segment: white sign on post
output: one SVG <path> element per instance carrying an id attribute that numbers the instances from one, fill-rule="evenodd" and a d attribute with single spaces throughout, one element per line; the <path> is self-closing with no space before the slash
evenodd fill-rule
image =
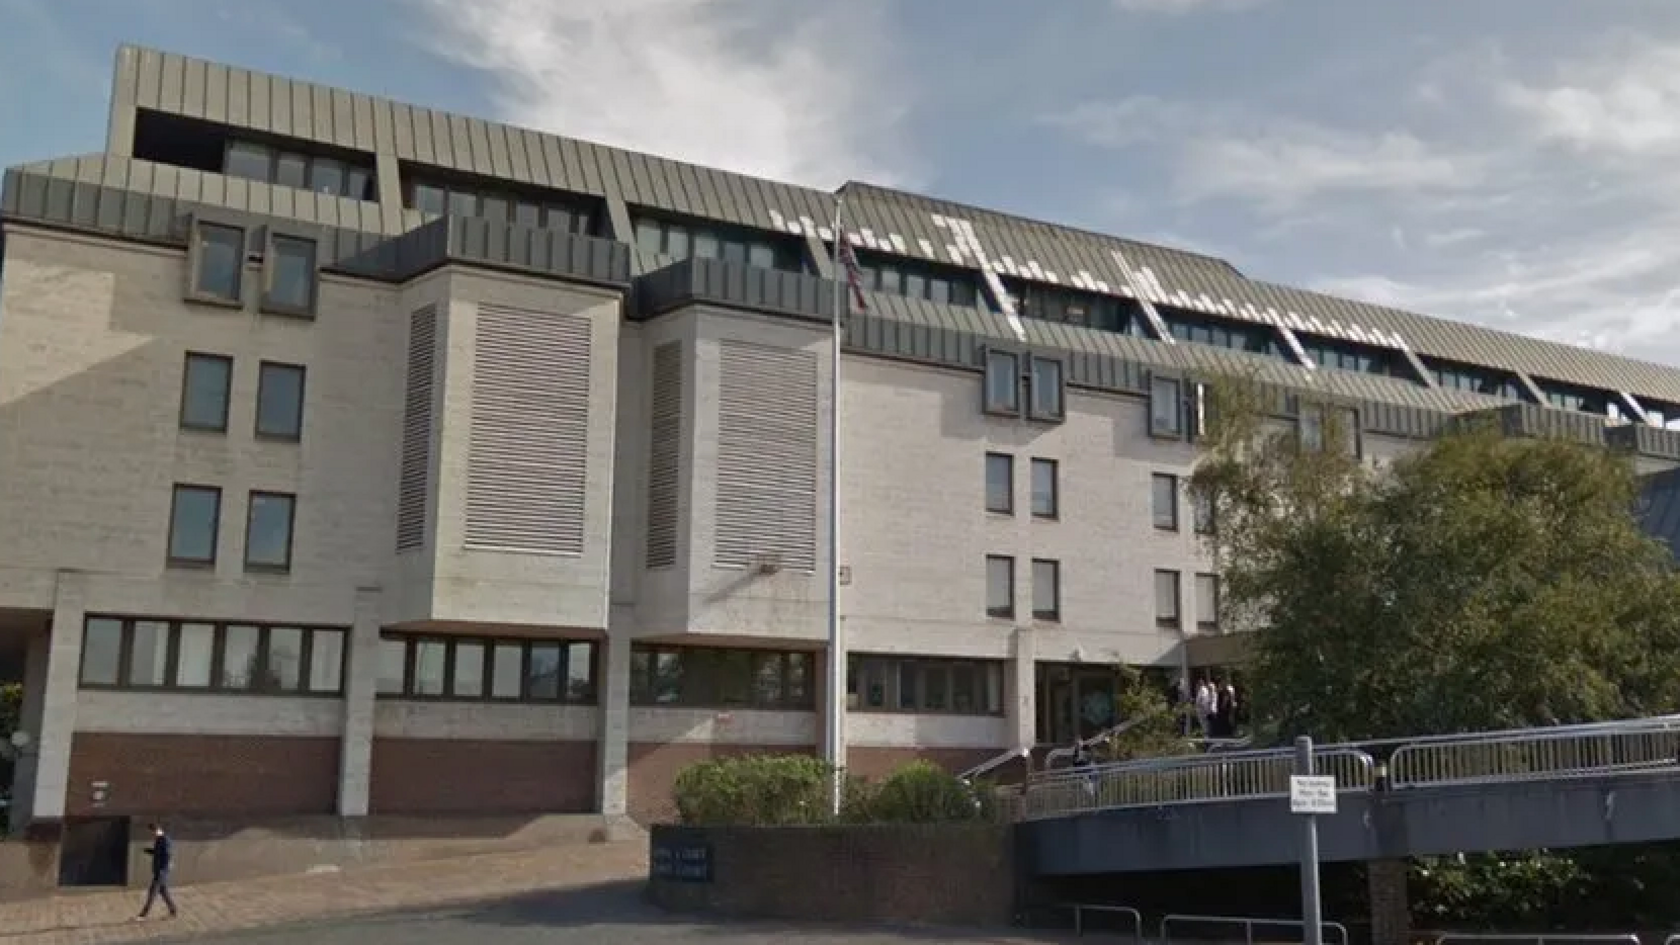
<path id="1" fill-rule="evenodd" d="M 1309 775 L 1291 775 L 1290 780 L 1290 809 L 1292 814 L 1317 815 L 1334 815 L 1337 811 L 1337 792 L 1336 781 L 1333 776 Z"/>

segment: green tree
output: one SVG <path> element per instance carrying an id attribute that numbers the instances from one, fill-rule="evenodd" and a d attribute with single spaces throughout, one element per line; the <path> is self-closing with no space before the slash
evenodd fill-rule
<path id="1" fill-rule="evenodd" d="M 1125 728 L 1104 741 L 1093 753 L 1099 761 L 1121 761 L 1187 754 L 1195 750 L 1182 728 L 1183 713 L 1188 707 L 1172 706 L 1164 693 L 1149 682 L 1137 668 L 1121 664 L 1116 669 L 1115 719 Z"/>
<path id="2" fill-rule="evenodd" d="M 1208 540 L 1223 580 L 1221 620 L 1228 626 L 1253 628 L 1250 704 L 1256 720 L 1280 737 L 1306 733 L 1330 741 L 1596 720 L 1674 711 L 1680 694 L 1680 587 L 1667 550 L 1644 534 L 1632 516 L 1638 486 L 1630 461 L 1607 450 L 1560 440 L 1505 438 L 1493 424 L 1467 420 L 1380 470 L 1363 464 L 1350 446 L 1358 434 L 1334 406 L 1303 401 L 1298 408 L 1321 422 L 1283 425 L 1271 417 L 1282 398 L 1252 381 L 1237 379 L 1212 384 L 1209 443 L 1189 486 L 1196 501 L 1212 504 L 1216 527 Z"/>

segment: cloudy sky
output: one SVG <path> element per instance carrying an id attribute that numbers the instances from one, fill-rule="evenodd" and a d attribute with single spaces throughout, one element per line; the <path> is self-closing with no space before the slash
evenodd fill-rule
<path id="1" fill-rule="evenodd" d="M 786 180 L 829 188 L 849 178 L 920 189 L 950 198 L 1221 255 L 1252 275 L 1680 364 L 1680 0 L 670 0 L 0 0 L 0 165 L 101 148 L 112 52 L 126 40 Z"/>

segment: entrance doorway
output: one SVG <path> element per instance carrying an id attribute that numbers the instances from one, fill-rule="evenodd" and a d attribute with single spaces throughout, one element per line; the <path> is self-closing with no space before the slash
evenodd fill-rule
<path id="1" fill-rule="evenodd" d="M 1117 673 L 1110 667 L 1069 664 L 1039 663 L 1036 669 L 1037 740 L 1040 744 L 1062 746 L 1094 736 L 1116 724 Z"/>
<path id="2" fill-rule="evenodd" d="M 127 882 L 131 822 L 125 817 L 72 818 L 64 822 L 60 855 L 59 886 L 64 887 L 125 886 Z"/>

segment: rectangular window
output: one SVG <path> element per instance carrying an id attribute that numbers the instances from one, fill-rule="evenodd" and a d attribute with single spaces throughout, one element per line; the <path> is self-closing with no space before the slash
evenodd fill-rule
<path id="1" fill-rule="evenodd" d="M 119 620 L 107 618 L 87 618 L 85 625 L 80 680 L 83 685 L 96 686 L 116 686 L 121 682 L 122 654 L 124 634 L 123 623 Z"/>
<path id="2" fill-rule="evenodd" d="M 983 408 L 986 413 L 1007 416 L 1019 416 L 1021 411 L 1021 378 L 1020 359 L 1018 355 L 1009 351 L 988 350 L 985 355 L 984 399 Z"/>
<path id="3" fill-rule="evenodd" d="M 1217 575 L 1198 572 L 1195 576 L 1196 608 L 1197 629 L 1206 632 L 1217 632 L 1220 626 L 1219 613 L 1220 598 L 1219 579 Z"/>
<path id="4" fill-rule="evenodd" d="M 1030 393 L 1030 417 L 1036 420 L 1058 422 L 1065 418 L 1063 362 L 1056 360 L 1034 356 L 1031 360 Z"/>
<path id="5" fill-rule="evenodd" d="M 345 194 L 345 166 L 341 161 L 325 158 L 316 158 L 311 161 L 309 180 L 310 189 L 316 193 L 333 196 L 341 196 Z"/>
<path id="6" fill-rule="evenodd" d="M 1156 621 L 1158 627 L 1164 629 L 1176 629 L 1180 627 L 1180 573 L 1173 570 L 1156 570 L 1154 574 Z"/>
<path id="7" fill-rule="evenodd" d="M 268 628 L 265 652 L 265 672 L 262 689 L 271 692 L 295 692 L 301 690 L 304 667 L 304 631 L 298 628 L 284 627 Z"/>
<path id="8" fill-rule="evenodd" d="M 184 623 L 178 627 L 175 685 L 181 688 L 202 689 L 211 687 L 214 682 L 216 628 L 214 624 L 200 623 Z"/>
<path id="9" fill-rule="evenodd" d="M 233 359 L 225 356 L 193 352 L 188 352 L 185 357 L 179 421 L 180 428 L 214 432 L 227 431 Z"/>
<path id="10" fill-rule="evenodd" d="M 233 690 L 248 690 L 255 687 L 259 678 L 261 655 L 261 628 L 247 625 L 231 625 L 224 628 L 219 684 L 221 688 Z"/>
<path id="11" fill-rule="evenodd" d="M 1004 514 L 1013 514 L 1013 457 L 1008 454 L 987 452 L 985 459 L 985 470 L 986 508 L 988 512 Z"/>
<path id="12" fill-rule="evenodd" d="M 632 650 L 630 699 L 633 705 L 809 710 L 814 706 L 810 675 L 810 657 L 804 653 L 760 650 L 637 646 Z M 591 665 L 593 652 L 574 652 L 566 658 L 576 666 Z M 581 675 L 570 684 L 573 692 L 585 691 Z M 592 672 L 587 687 L 590 699 L 594 698 Z"/>
<path id="13" fill-rule="evenodd" d="M 343 680 L 345 633 L 339 630 L 315 629 L 310 632 L 309 688 L 312 693 L 336 693 L 342 689 Z"/>
<path id="14" fill-rule="evenodd" d="M 929 714 L 1003 715 L 1003 665 L 994 661 L 914 658 L 853 654 L 848 657 L 847 678 L 847 707 L 851 710 Z"/>
<path id="15" fill-rule="evenodd" d="M 274 571 L 289 571 L 292 561 L 292 547 L 295 512 L 295 495 L 273 492 L 252 491 L 249 496 L 245 543 L 245 566 L 247 570 Z"/>
<path id="16" fill-rule="evenodd" d="M 1032 514 L 1039 518 L 1053 519 L 1059 516 L 1058 465 L 1055 460 L 1034 457 L 1031 461 L 1031 490 Z"/>
<path id="17" fill-rule="evenodd" d="M 1207 535 L 1215 534 L 1216 529 L 1216 518 L 1215 507 L 1212 497 L 1205 493 L 1198 491 L 1193 491 L 1191 495 L 1193 510 L 1193 527 L 1196 534 Z"/>
<path id="18" fill-rule="evenodd" d="M 255 434 L 260 437 L 294 441 L 301 439 L 306 373 L 304 366 L 264 361 L 260 363 L 255 423 Z"/>
<path id="19" fill-rule="evenodd" d="M 278 186 L 300 189 L 306 186 L 309 160 L 301 154 L 282 152 L 276 156 L 274 181 Z"/>
<path id="20" fill-rule="evenodd" d="M 1150 397 L 1150 435 L 1155 437 L 1176 439 L 1183 437 L 1183 424 L 1180 382 L 1176 378 L 1154 376 L 1151 380 Z"/>
<path id="21" fill-rule="evenodd" d="M 378 654 L 378 672 L 377 695 L 402 695 L 406 687 L 407 655 L 407 647 L 405 639 L 388 637 L 381 637 Z"/>
<path id="22" fill-rule="evenodd" d="M 520 701 L 580 704 L 595 703 L 594 642 L 496 640 L 471 637 L 445 638 L 387 635 L 381 639 L 379 696 L 399 698 L 451 699 L 465 701 Z"/>
<path id="23" fill-rule="evenodd" d="M 1014 570 L 1014 558 L 1007 556 L 993 556 L 986 557 L 986 610 L 989 617 L 1000 619 L 1013 619 L 1015 615 Z"/>
<path id="24" fill-rule="evenodd" d="M 421 183 L 416 183 L 413 188 L 412 204 L 414 209 L 430 214 L 441 215 L 447 211 L 447 194 L 443 188 L 433 185 Z"/>
<path id="25" fill-rule="evenodd" d="M 1158 529 L 1176 531 L 1179 527 L 1178 498 L 1178 479 L 1173 474 L 1152 474 L 1152 509 L 1154 526 Z"/>
<path id="26" fill-rule="evenodd" d="M 294 236 L 274 234 L 270 238 L 268 250 L 265 256 L 265 288 L 262 309 L 267 312 L 282 314 L 313 316 L 317 293 L 317 246 L 314 240 Z"/>
<path id="27" fill-rule="evenodd" d="M 237 306 L 242 301 L 242 280 L 245 258 L 245 231 L 238 227 L 196 220 L 189 263 L 191 273 L 189 298 Z"/>
<path id="28" fill-rule="evenodd" d="M 228 145 L 224 162 L 224 175 L 265 183 L 271 182 L 273 172 L 273 159 L 270 150 L 262 145 L 245 142 L 235 141 Z"/>
<path id="29" fill-rule="evenodd" d="M 221 492 L 218 487 L 177 484 L 173 490 L 169 532 L 167 540 L 167 555 L 170 565 L 212 566 L 216 561 Z"/>
<path id="30" fill-rule="evenodd" d="M 126 684 L 132 687 L 162 687 L 168 683 L 167 673 L 168 669 L 170 628 L 168 623 L 156 621 L 134 621 L 130 627 L 128 668 Z"/>
<path id="31" fill-rule="evenodd" d="M 1304 404 L 1300 406 L 1297 425 L 1300 446 L 1304 451 L 1313 452 L 1323 451 L 1324 445 L 1324 418 L 1323 407 Z"/>
<path id="32" fill-rule="evenodd" d="M 1032 564 L 1032 590 L 1033 616 L 1035 620 L 1051 622 L 1060 621 L 1060 579 L 1059 562 L 1045 559 L 1033 559 Z"/>

